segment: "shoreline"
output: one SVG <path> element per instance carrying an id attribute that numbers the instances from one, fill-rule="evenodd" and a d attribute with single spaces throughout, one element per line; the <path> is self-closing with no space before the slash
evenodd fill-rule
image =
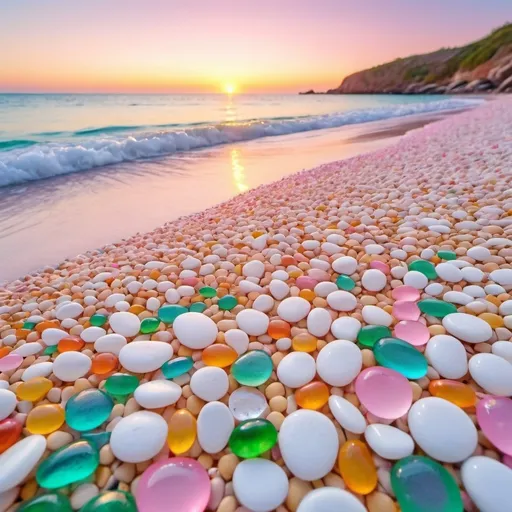
<path id="1" fill-rule="evenodd" d="M 260 186 L 207 209 L 71 259 L 0 288 L 0 403 L 7 443 L 0 457 L 0 490 L 3 508 L 11 512 L 29 499 L 40 500 L 57 489 L 60 507 L 77 509 L 106 490 L 123 490 L 132 510 L 157 510 L 173 495 L 183 510 L 313 512 L 322 508 L 355 512 L 391 512 L 411 506 L 453 511 L 500 510 L 512 484 L 509 435 L 512 428 L 512 206 L 510 183 L 512 140 L 503 130 L 512 123 L 512 97 L 427 124 L 379 150 L 304 170 Z"/>
<path id="2" fill-rule="evenodd" d="M 122 231 L 111 232 L 101 219 L 119 215 L 125 211 L 129 215 L 126 203 L 140 201 L 134 192 L 136 186 L 122 186 L 130 172 L 135 183 L 157 197 L 177 179 L 181 187 L 192 190 L 196 178 L 205 173 L 212 175 L 214 181 L 222 181 L 200 197 L 202 202 L 209 201 L 211 206 L 229 200 L 246 188 L 252 188 L 276 180 L 276 175 L 265 171 L 271 166 L 280 168 L 278 178 L 328 163 L 333 163 L 378 149 L 393 143 L 409 131 L 460 113 L 467 108 L 433 114 L 428 113 L 311 132 L 245 142 L 198 152 L 203 158 L 195 164 L 188 160 L 187 154 L 155 160 L 156 166 L 152 166 L 152 160 L 62 176 L 7 188 L 7 194 L 0 208 L 4 221 L 0 244 L 19 254 L 15 268 L 21 278 L 42 269 L 43 264 L 50 266 L 95 247 L 99 247 L 113 241 L 117 243 L 137 232 L 147 231 L 170 220 L 198 212 L 191 210 L 195 196 L 191 194 L 176 202 L 170 212 L 154 212 L 147 220 L 139 217 L 131 218 L 129 226 L 121 226 Z M 88 197 L 81 194 L 84 189 L 90 191 L 104 209 L 92 219 L 78 215 L 78 208 L 88 209 Z M 38 263 L 32 254 L 23 253 L 23 247 L 37 239 L 40 250 L 45 252 Z M 0 286 L 17 277 L 14 271 L 7 272 L 7 261 L 0 273 Z M 107 209 L 112 193 L 126 198 L 123 203 L 116 201 Z M 77 225 L 86 227 L 80 230 L 86 238 L 82 241 L 73 234 Z M 176 169 L 178 175 L 163 175 L 165 169 Z M 139 167 L 148 174 L 145 181 L 138 171 Z M 228 196 L 218 188 L 231 191 Z"/>

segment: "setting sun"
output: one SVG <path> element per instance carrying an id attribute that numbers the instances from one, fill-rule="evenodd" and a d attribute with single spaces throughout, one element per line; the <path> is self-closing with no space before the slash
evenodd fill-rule
<path id="1" fill-rule="evenodd" d="M 229 95 L 231 95 L 235 93 L 236 89 L 235 85 L 230 83 L 228 83 L 224 85 L 224 92 Z"/>

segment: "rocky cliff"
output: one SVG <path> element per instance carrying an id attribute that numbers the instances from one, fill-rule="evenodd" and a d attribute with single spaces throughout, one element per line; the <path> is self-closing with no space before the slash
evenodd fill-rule
<path id="1" fill-rule="evenodd" d="M 512 23 L 508 23 L 482 39 L 462 47 L 443 49 L 430 53 L 402 58 L 347 76 L 337 88 L 326 91 L 329 94 L 366 93 L 450 93 L 483 92 L 512 92 Z"/>

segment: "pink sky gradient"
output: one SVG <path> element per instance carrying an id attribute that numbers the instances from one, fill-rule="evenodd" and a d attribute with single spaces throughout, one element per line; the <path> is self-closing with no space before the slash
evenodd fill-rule
<path id="1" fill-rule="evenodd" d="M 512 20 L 512 0 L 145 0 L 11 0 L 0 3 L 0 91 L 9 92 L 219 92 L 226 83 L 234 83 L 240 92 L 294 92 L 308 88 L 323 90 L 337 86 L 345 75 L 398 57 L 466 43 L 484 36 L 492 29 Z"/>

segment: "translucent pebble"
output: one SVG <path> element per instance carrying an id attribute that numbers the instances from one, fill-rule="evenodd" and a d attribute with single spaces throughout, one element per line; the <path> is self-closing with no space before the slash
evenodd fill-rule
<path id="1" fill-rule="evenodd" d="M 512 455 L 512 440 L 510 433 L 512 430 L 512 402 L 509 398 L 497 397 L 485 397 L 477 404 L 476 412 L 478 424 L 489 441 L 502 452 L 508 455 Z"/>
<path id="2" fill-rule="evenodd" d="M 137 512 L 135 500 L 131 493 L 120 490 L 113 490 L 104 492 L 93 498 L 84 505 L 80 510 L 80 512 Z"/>
<path id="3" fill-rule="evenodd" d="M 156 332 L 159 328 L 160 324 L 160 319 L 156 318 L 150 317 L 148 318 L 144 318 L 141 323 L 140 331 L 144 334 L 148 334 Z"/>
<path id="4" fill-rule="evenodd" d="M 181 305 L 173 304 L 168 305 L 164 305 L 157 311 L 158 319 L 163 322 L 167 324 L 172 324 L 178 316 L 182 314 L 187 313 L 187 309 Z"/>
<path id="5" fill-rule="evenodd" d="M 292 339 L 292 346 L 295 351 L 306 352 L 310 353 L 315 351 L 317 347 L 317 339 L 309 333 L 300 333 Z"/>
<path id="6" fill-rule="evenodd" d="M 272 448 L 277 443 L 277 431 L 274 425 L 269 420 L 258 418 L 244 421 L 237 425 L 230 435 L 229 442 L 229 447 L 233 453 L 239 457 L 246 458 L 252 458 L 257 457 Z"/>
<path id="7" fill-rule="evenodd" d="M 71 397 L 66 404 L 65 408 L 66 422 L 73 429 L 79 431 L 86 431 L 95 429 L 105 422 L 108 418 L 114 406 L 112 398 L 105 393 L 95 388 L 86 389 Z"/>
<path id="8" fill-rule="evenodd" d="M 58 349 L 59 353 L 62 353 L 70 351 L 80 351 L 85 345 L 85 341 L 80 338 L 76 336 L 68 336 L 61 339 L 58 344 Z"/>
<path id="9" fill-rule="evenodd" d="M 32 434 L 38 434 L 47 435 L 59 429 L 64 424 L 65 418 L 64 410 L 60 405 L 52 404 L 47 404 L 45 405 L 40 405 L 31 410 L 28 415 L 26 421 L 26 429 Z"/>
<path id="10" fill-rule="evenodd" d="M 425 356 L 410 344 L 400 339 L 394 338 L 381 338 L 374 346 L 374 355 L 377 362 L 383 366 L 394 370 L 400 373 L 409 379 L 419 379 L 423 377 L 427 374 L 428 366 Z"/>
<path id="11" fill-rule="evenodd" d="M 72 512 L 71 504 L 68 497 L 58 492 L 53 493 L 48 493 L 37 496 L 27 501 L 21 503 L 21 505 L 17 510 L 20 512 Z"/>
<path id="12" fill-rule="evenodd" d="M 98 375 L 104 375 L 109 373 L 115 370 L 118 366 L 118 359 L 116 355 L 106 352 L 104 353 L 95 354 L 92 359 L 91 369 L 91 373 Z"/>
<path id="13" fill-rule="evenodd" d="M 195 417 L 186 409 L 180 409 L 173 414 L 169 422 L 169 429 L 167 439 L 167 441 L 169 448 L 174 454 L 179 455 L 188 451 L 193 445 L 196 439 L 197 433 L 197 425 Z"/>
<path id="14" fill-rule="evenodd" d="M 246 353 L 239 357 L 233 364 L 231 368 L 231 374 L 236 381 L 243 385 L 256 387 L 266 382 L 271 376 L 273 368 L 273 363 L 271 358 L 266 352 L 259 350 L 254 350 Z"/>
<path id="15" fill-rule="evenodd" d="M 248 387 L 239 387 L 229 395 L 229 409 L 236 421 L 244 421 L 248 419 L 252 419 L 266 416 L 270 410 L 265 396 L 261 392 L 254 388 Z"/>
<path id="16" fill-rule="evenodd" d="M 4 452 L 18 441 L 21 435 L 22 427 L 21 423 L 12 418 L 6 418 L 0 422 L 0 454 Z"/>
<path id="17" fill-rule="evenodd" d="M 324 382 L 315 381 L 317 382 L 312 382 L 296 390 L 295 395 L 295 399 L 298 406 L 306 409 L 319 410 L 326 404 L 329 398 L 329 389 Z"/>
<path id="18" fill-rule="evenodd" d="M 224 368 L 229 366 L 237 359 L 238 355 L 236 351 L 232 348 L 227 345 L 221 344 L 220 343 L 211 345 L 203 350 L 202 355 L 202 361 L 208 366 L 214 366 Z"/>
<path id="19" fill-rule="evenodd" d="M 136 376 L 132 375 L 124 374 L 115 374 L 108 378 L 105 383 L 105 390 L 112 395 L 116 396 L 124 396 L 133 393 L 139 384 L 139 380 Z"/>
<path id="20" fill-rule="evenodd" d="M 369 325 L 361 328 L 357 336 L 357 341 L 362 345 L 369 348 L 373 348 L 376 342 L 383 338 L 391 337 L 391 332 L 388 327 L 379 325 Z"/>
<path id="21" fill-rule="evenodd" d="M 396 301 L 393 305 L 392 313 L 394 317 L 398 320 L 403 320 L 416 321 L 419 319 L 421 312 L 416 303 L 408 301 Z"/>
<path id="22" fill-rule="evenodd" d="M 408 265 L 409 271 L 416 271 L 421 273 L 429 279 L 436 279 L 437 275 L 436 268 L 431 262 L 423 260 L 417 260 Z"/>
<path id="23" fill-rule="evenodd" d="M 396 323 L 394 330 L 394 335 L 398 338 L 407 342 L 415 346 L 421 346 L 426 344 L 430 338 L 430 332 L 424 323 L 417 321 L 410 321 L 406 320 Z"/>
<path id="24" fill-rule="evenodd" d="M 420 294 L 417 288 L 410 286 L 403 285 L 405 286 L 400 286 L 393 289 L 391 293 L 393 298 L 398 301 L 409 301 L 413 302 L 419 300 Z"/>
<path id="25" fill-rule="evenodd" d="M 448 401 L 462 408 L 469 407 L 473 407 L 477 401 L 476 392 L 469 386 L 461 382 L 452 380 L 445 379 L 443 380 L 432 380 L 429 384 L 429 391 L 431 395 Z"/>
<path id="26" fill-rule="evenodd" d="M 338 458 L 338 462 L 340 473 L 347 487 L 353 492 L 364 495 L 368 494 L 376 488 L 377 484 L 377 472 L 376 468 L 366 444 L 358 440 L 349 440 L 344 443 L 340 450 Z"/>
<path id="27" fill-rule="evenodd" d="M 194 362 L 191 357 L 178 357 L 164 363 L 160 369 L 165 377 L 165 378 L 169 379 L 173 379 L 178 377 L 188 372 L 192 369 Z"/>
<path id="28" fill-rule="evenodd" d="M 422 300 L 418 302 L 418 306 L 421 312 L 427 315 L 439 318 L 443 318 L 448 315 L 452 313 L 457 313 L 457 308 L 453 304 L 442 301 L 435 299 L 431 299 L 427 298 Z"/>
<path id="29" fill-rule="evenodd" d="M 16 389 L 16 395 L 19 400 L 26 400 L 32 402 L 36 402 L 44 398 L 48 392 L 53 387 L 53 383 L 48 379 L 44 377 L 35 377 L 20 384 Z"/>

